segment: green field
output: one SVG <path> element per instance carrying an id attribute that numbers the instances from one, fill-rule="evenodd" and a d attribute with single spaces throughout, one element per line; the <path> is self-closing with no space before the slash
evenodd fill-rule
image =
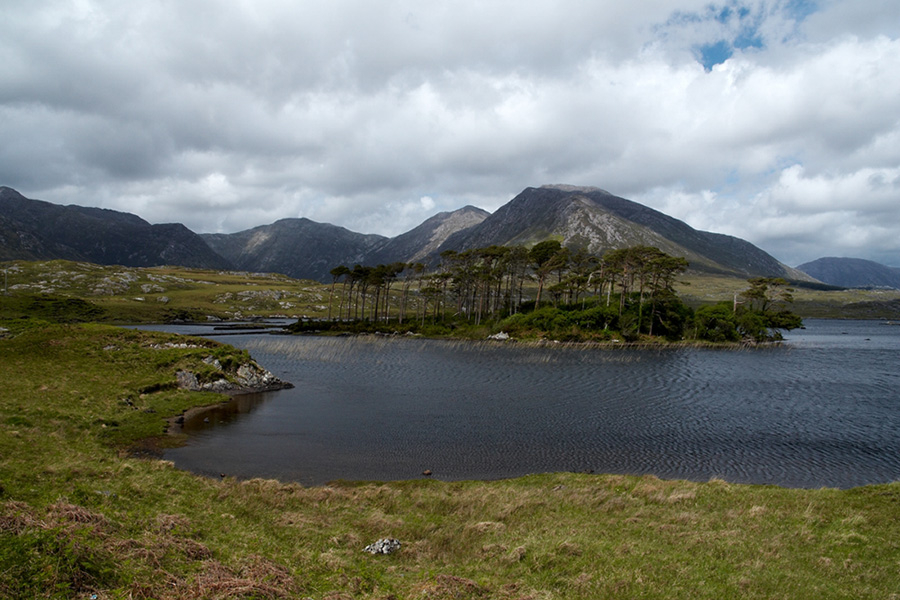
<path id="1" fill-rule="evenodd" d="M 87 322 L 96 319 L 144 313 L 154 294 L 166 294 L 179 310 L 210 314 L 220 294 L 272 288 L 327 298 L 328 287 L 263 276 L 145 270 L 188 280 L 182 288 L 150 279 L 166 291 L 143 293 L 144 300 L 128 300 L 144 280 L 130 282 L 127 294 L 92 296 L 93 282 L 65 295 L 63 285 L 46 280 L 55 295 L 32 305 L 34 289 L 14 288 L 0 305 L 0 598 L 299 598 L 538 599 L 567 598 L 900 598 L 900 483 L 849 489 L 802 490 L 711 482 L 664 481 L 650 476 L 550 474 L 493 482 L 337 482 L 316 488 L 269 480 L 208 479 L 177 470 L 153 451 L 180 440 L 165 434 L 166 419 L 192 407 L 218 402 L 225 397 L 178 389 L 175 372 L 187 369 L 206 380 L 220 376 L 209 357 L 229 366 L 249 360 L 244 352 L 209 341 L 135 331 Z M 362 547 L 384 537 L 398 538 L 403 546 L 395 555 L 369 555 Z M 223 304 L 222 316 L 240 304 Z"/>

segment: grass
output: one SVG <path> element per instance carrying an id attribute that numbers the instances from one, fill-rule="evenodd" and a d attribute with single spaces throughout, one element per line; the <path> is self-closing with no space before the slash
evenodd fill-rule
<path id="1" fill-rule="evenodd" d="M 163 434 L 166 417 L 222 398 L 177 390 L 173 384 L 176 370 L 210 368 L 202 359 L 213 354 L 222 361 L 246 359 L 240 351 L 200 339 L 182 347 L 183 338 L 92 324 L 51 324 L 34 319 L 3 323 L 10 332 L 0 343 L 0 517 L 0 598 L 283 598 L 509 598 L 899 598 L 900 588 L 900 483 L 847 490 L 801 490 L 711 482 L 664 481 L 650 476 L 549 474 L 492 482 L 443 482 L 426 479 L 394 482 L 339 482 L 312 488 L 273 480 L 206 479 L 186 473 L 152 456 L 134 457 L 132 444 L 143 437 Z M 400 539 L 402 550 L 389 556 L 369 556 L 361 548 L 385 536 Z"/>
<path id="2" fill-rule="evenodd" d="M 795 300 L 790 310 L 805 318 L 893 319 L 900 318 L 900 290 L 878 289 L 837 289 L 825 290 L 799 286 L 794 288 L 793 296 Z M 747 289 L 749 284 L 744 280 L 731 277 L 694 274 L 688 274 L 675 286 L 677 294 L 690 306 L 695 308 L 704 304 L 714 304 L 723 300 L 730 300 L 737 294 Z"/>

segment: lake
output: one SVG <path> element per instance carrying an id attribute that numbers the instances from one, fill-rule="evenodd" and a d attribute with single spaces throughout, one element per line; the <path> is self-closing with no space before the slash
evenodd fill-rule
<path id="1" fill-rule="evenodd" d="M 217 340 L 248 349 L 258 362 L 297 387 L 289 390 L 245 396 L 184 424 L 188 444 L 164 453 L 178 467 L 209 476 L 265 477 L 316 485 L 333 480 L 392 480 L 418 478 L 426 469 L 442 480 L 507 478 L 531 473 L 560 471 L 641 474 L 705 481 L 716 477 L 730 482 L 772 484 L 790 487 L 847 487 L 900 480 L 900 326 L 874 321 L 807 320 L 806 329 L 789 332 L 783 345 L 753 349 L 663 349 L 542 347 L 369 336 L 365 337 L 276 336 L 263 334 L 216 336 Z M 208 326 L 160 327 L 185 333 L 212 332 Z"/>

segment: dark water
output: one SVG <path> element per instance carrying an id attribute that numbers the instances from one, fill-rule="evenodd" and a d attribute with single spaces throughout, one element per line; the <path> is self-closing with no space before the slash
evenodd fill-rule
<path id="1" fill-rule="evenodd" d="M 507 345 L 378 338 L 333 338 L 238 335 L 216 338 L 248 350 L 263 365 L 296 385 L 295 389 L 242 398 L 232 406 L 184 425 L 191 436 L 188 445 L 165 453 L 179 467 L 204 474 L 278 478 L 316 485 L 335 479 L 392 480 L 418 477 L 427 468 L 439 479 L 495 479 L 537 472 L 568 471 L 651 474 L 666 478 L 776 484 L 791 487 L 847 487 L 900 480 L 900 327 L 877 322 L 810 320 L 806 330 L 791 332 L 785 345 L 757 350 L 525 348 Z"/>

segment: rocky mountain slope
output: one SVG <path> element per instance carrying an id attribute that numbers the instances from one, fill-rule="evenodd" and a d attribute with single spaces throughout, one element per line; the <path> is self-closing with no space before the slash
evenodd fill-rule
<path id="1" fill-rule="evenodd" d="M 436 254 L 449 237 L 458 232 L 469 229 L 479 224 L 491 215 L 487 211 L 475 207 L 467 206 L 455 211 L 439 213 L 412 230 L 389 240 L 377 250 L 367 257 L 367 262 L 377 264 L 388 264 L 394 262 L 414 262 L 427 261 L 429 257 Z"/>
<path id="2" fill-rule="evenodd" d="M 842 287 L 859 288 L 878 287 L 900 289 L 900 269 L 883 265 L 869 260 L 850 258 L 825 257 L 797 266 L 798 269 L 825 283 Z"/>
<path id="3" fill-rule="evenodd" d="M 615 196 L 601 189 L 560 185 L 551 185 L 538 188 L 528 188 L 479 224 L 451 236 L 438 250 L 461 250 L 492 245 L 529 245 L 548 238 L 558 239 L 568 246 L 585 248 L 593 253 L 601 254 L 607 250 L 639 245 L 655 246 L 670 254 L 687 258 L 695 270 L 744 276 L 766 275 L 801 280 L 811 279 L 808 275 L 781 263 L 757 247 L 739 238 L 696 230 L 681 221 L 638 203 Z"/>
<path id="4" fill-rule="evenodd" d="M 190 267 L 222 269 L 232 267 L 228 261 L 210 249 L 202 239 L 183 225 L 177 223 L 153 225 L 133 214 L 104 209 L 75 206 L 64 206 L 26 198 L 12 188 L 0 187 L 0 260 L 24 259 L 29 260 L 62 259 L 137 267 L 171 265 Z"/>

